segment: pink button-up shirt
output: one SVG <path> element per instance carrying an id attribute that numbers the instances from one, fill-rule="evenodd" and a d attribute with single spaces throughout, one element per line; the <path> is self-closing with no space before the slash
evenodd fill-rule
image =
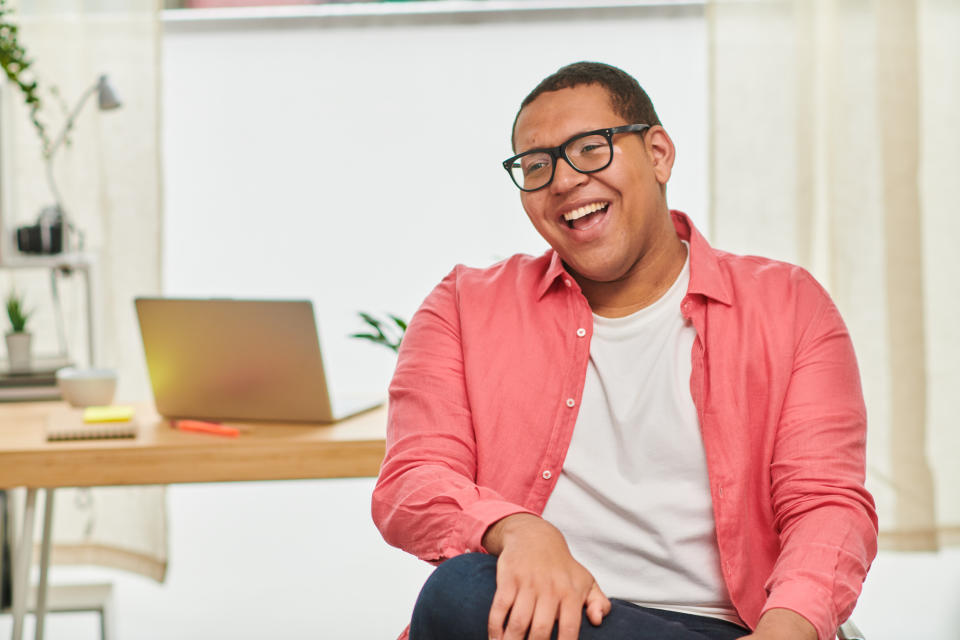
<path id="1" fill-rule="evenodd" d="M 713 249 L 681 212 L 671 213 L 678 235 L 690 243 L 690 284 L 680 310 L 696 329 L 690 384 L 705 448 L 722 571 L 733 605 L 752 629 L 763 612 L 774 607 L 792 609 L 814 624 L 821 639 L 833 638 L 837 626 L 850 614 L 876 550 L 876 516 L 871 495 L 864 489 L 866 417 L 854 351 L 842 319 L 826 292 L 802 268 L 762 258 L 737 256 Z M 593 322 L 590 306 L 554 251 L 539 257 L 515 256 L 488 269 L 455 268 L 429 295 L 409 325 L 390 390 L 387 450 L 373 498 L 373 518 L 387 541 L 431 563 L 481 548 L 481 539 L 488 526 L 515 512 L 541 513 L 559 475 L 571 439 L 584 386 Z"/>

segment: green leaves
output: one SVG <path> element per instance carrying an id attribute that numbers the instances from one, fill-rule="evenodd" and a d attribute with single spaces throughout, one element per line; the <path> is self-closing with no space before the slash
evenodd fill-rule
<path id="1" fill-rule="evenodd" d="M 23 303 L 25 298 L 15 290 L 11 290 L 6 299 L 6 310 L 14 333 L 25 332 L 27 322 L 32 312 L 26 311 Z"/>
<path id="2" fill-rule="evenodd" d="M 13 11 L 8 4 L 8 0 L 0 0 L 0 64 L 7 78 L 19 88 L 30 111 L 30 118 L 41 140 L 44 156 L 48 153 L 50 142 L 45 127 L 39 118 L 39 112 L 42 106 L 38 91 L 37 81 L 33 78 L 30 69 L 33 62 L 27 55 L 25 50 L 18 38 L 18 26 L 9 21 L 9 16 Z"/>
<path id="3" fill-rule="evenodd" d="M 384 346 L 396 352 L 398 351 L 404 334 L 407 328 L 407 322 L 397 316 L 390 314 L 386 314 L 388 320 L 381 320 L 371 314 L 362 311 L 357 313 L 373 332 L 353 333 L 349 337 L 367 340 Z"/>

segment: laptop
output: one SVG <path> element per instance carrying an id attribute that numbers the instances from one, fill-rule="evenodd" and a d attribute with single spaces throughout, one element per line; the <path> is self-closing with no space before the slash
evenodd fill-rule
<path id="1" fill-rule="evenodd" d="M 184 299 L 139 297 L 135 302 L 156 409 L 163 417 L 251 421 L 333 422 L 382 404 L 382 398 L 370 397 L 331 400 L 324 371 L 312 302 L 303 300 Z"/>

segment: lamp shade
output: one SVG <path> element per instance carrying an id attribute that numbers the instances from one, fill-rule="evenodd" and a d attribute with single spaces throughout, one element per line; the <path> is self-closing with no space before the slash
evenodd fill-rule
<path id="1" fill-rule="evenodd" d="M 97 86 L 98 106 L 100 110 L 111 110 L 121 107 L 122 103 L 117 95 L 115 90 L 110 83 L 107 75 L 100 75 Z"/>

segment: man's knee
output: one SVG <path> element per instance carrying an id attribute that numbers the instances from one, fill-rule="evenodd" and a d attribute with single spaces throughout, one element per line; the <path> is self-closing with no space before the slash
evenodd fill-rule
<path id="1" fill-rule="evenodd" d="M 486 624 L 496 587 L 496 557 L 480 553 L 469 553 L 449 559 L 436 568 L 423 586 L 414 609 L 411 625 L 412 638 L 452 637 L 467 638 L 473 636 L 487 638 Z"/>

